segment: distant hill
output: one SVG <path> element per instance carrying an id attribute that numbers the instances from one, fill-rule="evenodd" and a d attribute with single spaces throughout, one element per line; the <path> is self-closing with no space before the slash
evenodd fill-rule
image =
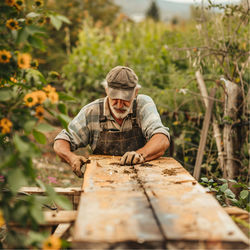
<path id="1" fill-rule="evenodd" d="M 161 17 L 161 20 L 166 21 L 171 20 L 173 17 L 178 16 L 182 18 L 189 18 L 190 12 L 190 7 L 193 3 L 183 3 L 175 2 L 164 0 L 156 0 L 156 2 L 159 8 Z M 145 13 L 148 8 L 149 8 L 151 1 L 152 0 L 114 0 L 114 1 L 117 5 L 121 6 L 123 12 L 130 17 L 136 21 L 139 21 L 144 18 Z"/>

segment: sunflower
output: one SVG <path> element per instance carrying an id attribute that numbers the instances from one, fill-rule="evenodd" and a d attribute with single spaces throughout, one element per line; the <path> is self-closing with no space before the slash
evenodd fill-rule
<path id="1" fill-rule="evenodd" d="M 18 56 L 18 64 L 19 68 L 25 69 L 30 68 L 31 58 L 31 56 L 29 54 L 25 53 L 21 54 L 23 53 L 19 53 Z"/>
<path id="2" fill-rule="evenodd" d="M 49 92 L 48 95 L 48 97 L 52 103 L 57 103 L 59 98 L 58 93 L 54 92 Z"/>
<path id="3" fill-rule="evenodd" d="M 8 63 L 9 62 L 11 57 L 11 53 L 8 51 L 4 50 L 0 50 L 0 63 Z"/>
<path id="4" fill-rule="evenodd" d="M 26 106 L 31 107 L 38 103 L 37 94 L 36 96 L 35 92 L 30 93 L 26 94 L 24 98 L 25 104 Z"/>
<path id="5" fill-rule="evenodd" d="M 49 93 L 52 92 L 56 92 L 56 89 L 50 85 L 48 85 L 45 87 L 42 88 L 46 91 L 45 92 Z"/>
<path id="6" fill-rule="evenodd" d="M 44 115 L 44 111 L 45 111 L 43 107 L 41 106 L 37 106 L 36 108 L 36 112 L 35 116 L 40 120 L 42 120 Z"/>
<path id="7" fill-rule="evenodd" d="M 9 19 L 8 21 L 7 19 L 6 26 L 6 27 L 12 30 L 16 30 L 20 28 L 17 21 L 13 19 Z"/>
<path id="8" fill-rule="evenodd" d="M 5 3 L 9 6 L 14 6 L 15 4 L 15 0 L 5 0 Z"/>
<path id="9" fill-rule="evenodd" d="M 31 66 L 33 69 L 37 69 L 39 65 L 39 63 L 37 59 L 35 59 L 31 62 Z"/>
<path id="10" fill-rule="evenodd" d="M 34 3 L 35 6 L 38 7 L 42 7 L 44 3 L 43 0 L 35 0 Z"/>
<path id="11" fill-rule="evenodd" d="M 33 24 L 33 20 L 31 18 L 27 18 L 25 21 L 26 25 L 30 25 Z"/>
<path id="12" fill-rule="evenodd" d="M 37 99 L 37 101 L 40 105 L 41 104 L 45 101 L 47 97 L 45 92 L 41 90 L 37 90 L 39 91 L 32 92 L 36 95 Z"/>
<path id="13" fill-rule="evenodd" d="M 16 0 L 15 6 L 18 10 L 22 10 L 21 9 L 24 5 L 24 0 Z"/>
<path id="14" fill-rule="evenodd" d="M 37 23 L 42 26 L 42 25 L 46 23 L 46 18 L 44 17 L 42 17 L 38 19 Z"/>
<path id="15" fill-rule="evenodd" d="M 52 235 L 48 237 L 46 241 L 44 241 L 43 246 L 43 250 L 59 250 L 61 247 L 61 242 L 60 238 L 56 237 L 58 236 Z"/>
<path id="16" fill-rule="evenodd" d="M 12 122 L 8 119 L 6 118 L 2 118 L 0 121 L 0 126 L 2 129 L 2 134 L 10 133 L 11 129 L 12 125 L 13 126 Z"/>

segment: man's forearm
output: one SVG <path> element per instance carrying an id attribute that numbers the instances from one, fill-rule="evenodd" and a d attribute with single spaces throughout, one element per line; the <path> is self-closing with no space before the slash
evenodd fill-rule
<path id="1" fill-rule="evenodd" d="M 54 146 L 54 150 L 58 156 L 69 164 L 71 165 L 74 160 L 76 156 L 73 152 L 70 151 L 70 143 L 68 141 L 64 140 L 61 140 L 59 139 L 55 141 Z"/>
<path id="2" fill-rule="evenodd" d="M 145 144 L 146 145 L 135 152 L 142 154 L 146 162 L 147 161 L 152 160 L 157 158 L 163 155 L 167 149 L 169 147 L 170 143 L 166 135 L 162 134 L 156 134 L 152 136 L 152 138 Z"/>

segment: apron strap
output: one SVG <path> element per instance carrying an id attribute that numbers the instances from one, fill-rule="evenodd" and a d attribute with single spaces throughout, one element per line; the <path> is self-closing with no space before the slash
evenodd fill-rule
<path id="1" fill-rule="evenodd" d="M 132 121 L 132 127 L 138 127 L 136 120 L 136 115 L 137 103 L 137 99 L 135 98 L 133 102 L 133 106 Z"/>

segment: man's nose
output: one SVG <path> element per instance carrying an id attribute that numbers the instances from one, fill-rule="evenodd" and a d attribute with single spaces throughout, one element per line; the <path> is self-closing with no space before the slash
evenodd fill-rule
<path id="1" fill-rule="evenodd" d="M 123 100 L 118 99 L 117 102 L 117 107 L 120 108 L 118 109 L 123 108 L 124 104 L 123 105 Z"/>

